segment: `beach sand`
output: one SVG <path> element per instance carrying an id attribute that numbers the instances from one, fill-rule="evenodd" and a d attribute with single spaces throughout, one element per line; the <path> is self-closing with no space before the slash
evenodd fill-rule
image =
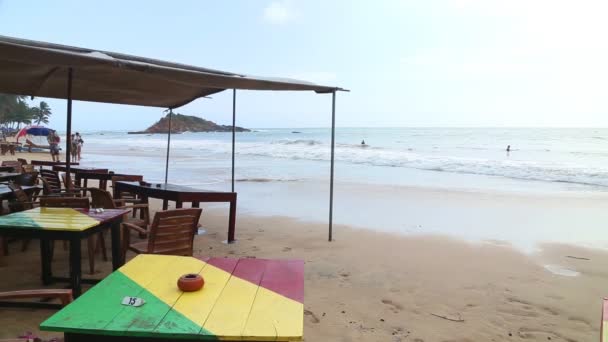
<path id="1" fill-rule="evenodd" d="M 239 214 L 237 218 L 237 243 L 226 246 L 227 208 L 220 206 L 205 208 L 201 222 L 208 233 L 195 238 L 195 256 L 223 257 L 293 258 L 305 260 L 305 300 L 304 335 L 306 341 L 526 341 L 594 341 L 599 339 L 601 300 L 608 292 L 608 252 L 561 244 L 544 244 L 533 254 L 526 254 L 501 241 L 471 243 L 436 235 L 399 235 L 335 225 L 335 241 L 327 242 L 327 224 L 301 221 L 286 217 L 265 217 Z M 38 244 L 34 241 L 26 252 L 21 252 L 19 243 L 11 243 L 10 256 L 0 258 L 0 291 L 40 287 L 39 258 Z M 38 324 L 54 312 L 49 310 L 3 309 L 0 318 L 0 338 L 11 338 L 29 330 L 42 337 L 53 337 L 59 334 L 37 331 Z M 67 252 L 58 247 L 53 265 L 56 274 L 67 274 Z M 102 278 L 111 272 L 111 262 L 103 262 L 97 255 L 97 277 Z M 555 272 L 565 269 L 578 272 L 578 276 L 567 276 L 549 272 L 547 265 Z M 83 272 L 88 272 L 87 261 L 83 259 Z M 158 210 L 160 202 L 152 201 L 153 209 Z"/>
<path id="2" fill-rule="evenodd" d="M 227 223 L 225 209 L 205 210 L 203 221 L 207 234 L 196 237 L 195 256 L 214 256 L 305 259 L 305 341 L 532 341 L 596 341 L 599 335 L 601 299 L 608 291 L 607 252 L 564 245 L 544 245 L 541 252 L 527 256 L 505 245 L 490 243 L 472 244 L 437 236 L 407 237 L 336 226 L 336 241 L 326 242 L 326 225 L 296 221 L 291 218 L 239 216 L 237 223 L 237 244 L 225 245 Z M 33 243 L 27 252 L 18 251 L 19 244 L 11 244 L 11 255 L 2 259 L 2 281 L 0 290 L 40 287 L 38 245 Z M 45 337 L 57 336 L 56 333 L 37 332 L 36 327 L 53 311 L 22 309 L 3 309 L 0 318 L 0 338 L 14 337 L 25 331 L 33 331 Z M 561 265 L 581 273 L 575 277 L 556 275 L 544 269 L 544 264 Z M 66 272 L 67 253 L 58 247 L 54 267 L 57 273 Z M 103 262 L 98 255 L 98 276 L 102 277 L 110 272 L 110 262 Z"/>

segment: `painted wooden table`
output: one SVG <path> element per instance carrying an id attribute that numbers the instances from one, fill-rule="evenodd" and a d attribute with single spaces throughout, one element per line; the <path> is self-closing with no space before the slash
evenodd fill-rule
<path id="1" fill-rule="evenodd" d="M 223 258 L 199 259 L 188 257 L 141 254 L 89 290 L 73 303 L 61 310 L 41 324 L 41 330 L 64 332 L 66 342 L 89 341 L 164 341 L 184 340 L 271 341 L 301 341 L 303 333 L 303 273 L 304 263 L 300 260 L 235 259 Z M 204 288 L 195 292 L 181 292 L 176 285 L 178 277 L 187 273 L 201 274 L 205 281 Z M 120 304 L 125 296 L 137 297 L 145 300 L 145 304 L 139 307 L 129 306 Z"/>
<path id="2" fill-rule="evenodd" d="M 69 281 L 75 297 L 81 295 L 81 282 L 95 283 L 99 280 L 91 279 L 81 279 L 81 240 L 110 227 L 111 231 L 113 269 L 115 270 L 123 264 L 120 243 L 120 225 L 123 215 L 129 212 L 128 210 L 115 210 L 107 209 L 102 213 L 96 213 L 87 209 L 55 208 L 36 208 L 14 213 L 0 217 L 0 235 L 32 239 L 40 239 L 42 278 L 43 284 L 47 285 L 55 281 Z M 69 240 L 69 246 L 70 278 L 53 277 L 52 273 L 50 256 L 51 240 Z"/>
<path id="3" fill-rule="evenodd" d="M 145 203 L 148 197 L 162 199 L 163 201 L 163 210 L 167 210 L 168 206 L 168 201 L 176 201 L 176 208 L 181 208 L 184 202 L 191 202 L 193 207 L 199 208 L 200 202 L 226 202 L 230 203 L 229 212 L 228 233 L 227 242 L 231 243 L 235 241 L 235 228 L 236 216 L 237 192 L 226 192 L 203 190 L 180 185 L 159 183 L 149 183 L 146 185 L 142 185 L 138 182 L 132 182 L 120 181 L 114 184 L 115 192 L 129 192 L 138 194 Z"/>

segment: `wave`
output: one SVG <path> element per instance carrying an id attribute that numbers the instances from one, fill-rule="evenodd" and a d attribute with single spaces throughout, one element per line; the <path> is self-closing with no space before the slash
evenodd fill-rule
<path id="1" fill-rule="evenodd" d="M 322 142 L 317 140 L 309 139 L 300 139 L 294 140 L 282 139 L 284 140 L 273 141 L 272 144 L 294 145 L 309 145 L 307 146 L 321 145 L 324 143 Z"/>
<path id="2" fill-rule="evenodd" d="M 252 182 L 257 183 L 278 182 L 294 182 L 298 180 L 296 179 L 286 179 L 280 178 L 276 179 L 268 178 L 241 178 L 239 179 L 235 179 L 236 182 Z"/>
<path id="3" fill-rule="evenodd" d="M 523 160 L 506 158 L 504 153 L 483 153 L 485 158 L 480 157 L 474 151 L 468 154 L 477 157 L 468 157 L 449 155 L 439 149 L 430 150 L 428 145 L 426 151 L 411 148 L 371 147 L 363 148 L 358 144 L 341 144 L 336 144 L 335 155 L 336 161 L 350 164 L 383 167 L 397 167 L 442 172 L 505 177 L 515 179 L 580 184 L 599 186 L 608 186 L 608 162 L 604 167 L 599 158 L 605 156 L 606 152 L 596 151 L 556 153 L 552 158 Z M 329 143 L 313 139 L 278 139 L 271 142 L 257 141 L 237 141 L 236 153 L 240 155 L 259 157 L 295 160 L 326 161 L 330 159 Z M 229 154 L 231 150 L 231 142 L 224 140 L 200 139 L 176 140 L 172 145 L 172 158 L 207 158 L 211 155 L 218 154 L 218 160 L 224 158 L 223 154 Z M 156 153 L 166 150 L 165 140 L 136 138 L 106 139 L 100 139 L 97 148 L 102 147 L 111 150 L 110 145 L 116 146 L 119 141 L 122 149 L 138 153 Z M 236 180 L 240 182 L 261 182 L 290 181 L 279 179 L 251 177 Z M 574 156 L 556 161 L 562 155 L 590 154 L 593 158 Z M 544 152 L 537 148 L 526 152 Z M 470 149 L 486 149 L 478 145 Z M 465 147 L 461 143 L 454 148 Z"/>

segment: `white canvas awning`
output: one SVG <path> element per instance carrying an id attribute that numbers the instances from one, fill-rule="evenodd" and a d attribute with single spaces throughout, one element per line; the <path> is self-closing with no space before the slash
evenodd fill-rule
<path id="1" fill-rule="evenodd" d="M 176 108 L 199 98 L 229 89 L 287 91 L 314 91 L 320 93 L 330 93 L 341 89 L 298 80 L 279 78 L 257 77 L 140 57 L 123 54 L 0 36 L 0 93 L 56 98 L 67 98 L 67 81 L 69 68 L 73 69 L 71 98 L 75 100 L 171 108 Z"/>

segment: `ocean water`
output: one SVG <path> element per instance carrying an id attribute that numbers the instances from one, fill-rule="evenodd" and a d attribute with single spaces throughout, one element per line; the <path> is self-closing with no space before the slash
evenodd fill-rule
<path id="1" fill-rule="evenodd" d="M 573 242 L 603 247 L 608 238 L 604 228 L 608 213 L 599 203 L 608 199 L 608 129 L 498 128 L 338 128 L 336 132 L 335 169 L 335 222 L 353 226 L 409 234 L 431 233 L 450 235 L 474 241 L 501 240 L 529 249 L 537 243 L 546 241 Z M 287 129 L 260 129 L 236 135 L 236 190 L 239 195 L 238 213 L 287 216 L 309 221 L 326 222 L 328 215 L 330 141 L 330 129 L 291 128 Z M 168 182 L 213 190 L 230 190 L 231 133 L 185 133 L 172 136 Z M 167 144 L 166 135 L 129 135 L 124 132 L 87 132 L 84 137 L 83 165 L 110 167 L 117 172 L 142 174 L 150 181 L 163 181 Z M 585 202 L 567 202 L 571 198 L 601 198 L 590 206 Z M 536 202 L 528 197 L 559 198 L 555 203 Z M 222 203 L 208 206 L 227 209 Z M 512 200 L 513 196 L 524 196 L 522 201 Z M 417 193 L 415 189 L 424 189 L 428 192 Z M 511 146 L 511 152 L 506 151 L 507 144 Z"/>
<path id="2" fill-rule="evenodd" d="M 608 185 L 608 129 L 468 128 L 339 128 L 336 132 L 336 172 L 338 180 L 365 183 L 428 185 L 426 178 L 433 178 L 432 184 L 436 186 L 462 187 L 459 176 L 487 176 L 496 178 L 477 177 L 479 185 L 471 184 L 464 187 L 494 187 L 505 190 L 511 189 L 517 180 L 524 181 L 522 188 L 569 188 L 580 190 L 604 190 Z M 330 154 L 330 133 L 328 129 L 258 129 L 248 133 L 237 133 L 237 179 L 244 181 L 295 181 L 303 179 L 327 179 Z M 170 181 L 191 184 L 204 184 L 229 181 L 229 172 L 231 141 L 231 133 L 186 133 L 172 136 Z M 91 158 L 84 160 L 96 163 L 105 161 L 104 156 L 113 151 L 125 151 L 120 157 L 130 158 L 136 154 L 138 158 L 138 169 L 150 178 L 159 179 L 163 178 L 167 135 L 128 135 L 123 132 L 91 132 L 86 135 L 85 153 Z M 438 172 L 446 182 L 436 183 Z M 511 153 L 504 151 L 511 144 Z"/>

